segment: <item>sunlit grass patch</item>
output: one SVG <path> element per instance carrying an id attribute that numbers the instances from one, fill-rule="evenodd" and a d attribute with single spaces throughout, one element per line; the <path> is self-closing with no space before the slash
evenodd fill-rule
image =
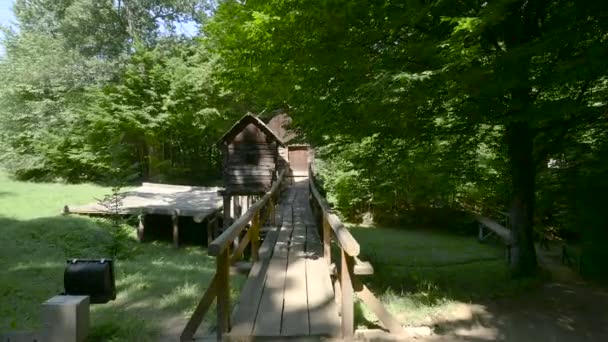
<path id="1" fill-rule="evenodd" d="M 374 275 L 361 277 L 391 312 L 404 324 L 409 326 L 430 325 L 436 318 L 457 307 L 461 303 L 468 303 L 523 291 L 539 283 L 538 279 L 512 280 L 504 254 L 504 247 L 499 244 L 480 244 L 474 236 L 462 236 L 439 231 L 354 226 L 349 229 L 361 246 L 361 259 L 371 262 L 374 268 Z M 362 305 L 358 305 L 359 323 L 364 325 L 377 324 L 375 317 Z"/>

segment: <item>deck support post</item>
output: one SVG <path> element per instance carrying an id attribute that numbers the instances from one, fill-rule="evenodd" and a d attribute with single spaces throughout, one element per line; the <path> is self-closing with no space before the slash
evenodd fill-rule
<path id="1" fill-rule="evenodd" d="M 231 196 L 225 192 L 222 192 L 223 200 L 223 227 L 222 227 L 224 230 L 230 226 L 231 214 Z"/>
<path id="2" fill-rule="evenodd" d="M 353 290 L 351 277 L 353 264 L 352 257 L 348 256 L 344 250 L 341 250 L 341 258 L 340 281 L 342 298 L 341 299 L 342 333 L 344 339 L 351 339 L 354 335 L 354 313 Z"/>
<path id="3" fill-rule="evenodd" d="M 178 210 L 175 210 L 172 215 L 172 229 L 174 246 L 176 248 L 180 247 L 179 246 L 179 214 Z"/>
<path id="4" fill-rule="evenodd" d="M 139 216 L 138 214 L 138 218 L 137 237 L 139 242 L 143 242 L 144 241 L 145 221 L 145 216 L 144 214 L 140 214 Z"/>
<path id="5" fill-rule="evenodd" d="M 207 246 L 209 246 L 213 240 L 214 236 L 214 226 L 216 223 L 217 219 L 214 217 L 210 217 L 207 221 L 206 227 L 207 235 Z M 204 220 L 203 223 L 201 224 L 204 224 Z"/>
<path id="6" fill-rule="evenodd" d="M 229 278 L 230 256 L 229 248 L 225 248 L 217 257 L 216 265 L 217 289 L 217 339 L 222 340 L 222 335 L 230 330 L 230 289 Z"/>

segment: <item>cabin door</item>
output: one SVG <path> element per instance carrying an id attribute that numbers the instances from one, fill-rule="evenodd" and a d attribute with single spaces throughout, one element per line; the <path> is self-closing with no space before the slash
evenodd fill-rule
<path id="1" fill-rule="evenodd" d="M 307 145 L 298 145 L 294 146 L 288 146 L 288 157 L 291 170 L 294 177 L 308 177 L 309 150 Z"/>

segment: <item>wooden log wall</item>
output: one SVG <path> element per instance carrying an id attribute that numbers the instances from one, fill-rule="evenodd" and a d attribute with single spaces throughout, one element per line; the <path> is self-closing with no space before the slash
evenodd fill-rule
<path id="1" fill-rule="evenodd" d="M 224 168 L 224 187 L 231 193 L 245 193 L 258 192 L 262 193 L 269 190 L 276 176 L 278 151 L 278 144 L 274 142 L 270 143 L 248 142 L 233 142 L 226 147 L 226 160 Z"/>

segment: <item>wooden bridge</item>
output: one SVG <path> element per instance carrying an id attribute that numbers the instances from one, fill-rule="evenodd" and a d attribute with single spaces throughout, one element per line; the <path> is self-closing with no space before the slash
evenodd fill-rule
<path id="1" fill-rule="evenodd" d="M 331 210 L 317 189 L 313 179 L 305 179 L 290 185 L 285 184 L 283 171 L 270 190 L 209 245 L 209 254 L 216 257 L 216 273 L 181 335 L 181 341 L 191 341 L 212 303 L 217 299 L 217 338 L 242 340 L 292 337 L 324 337 L 352 339 L 355 333 L 353 300 L 355 295 L 377 316 L 385 329 L 391 333 L 400 333 L 402 328 L 366 286 L 360 281 L 359 276 L 374 274 L 370 264 L 358 260 L 360 246 Z M 235 265 L 243 263 L 245 249 L 250 246 L 250 261 L 247 278 L 233 306 L 230 294 L 230 277 Z M 332 241 L 339 251 L 332 263 Z M 238 237 L 239 243 L 235 246 L 234 242 Z"/>

